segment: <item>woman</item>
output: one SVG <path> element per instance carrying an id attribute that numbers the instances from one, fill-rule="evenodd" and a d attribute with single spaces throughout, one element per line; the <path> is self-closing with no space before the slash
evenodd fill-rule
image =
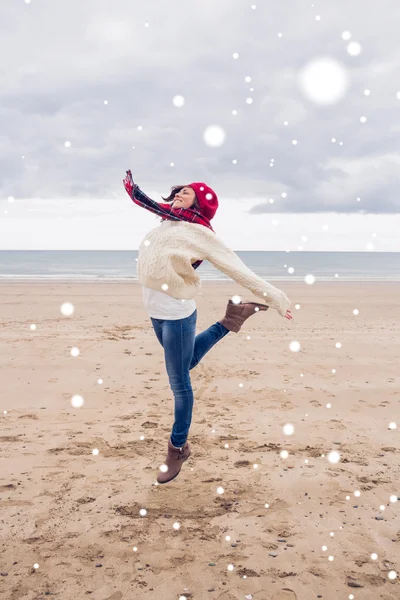
<path id="1" fill-rule="evenodd" d="M 165 203 L 159 203 L 147 197 L 133 181 L 131 171 L 127 171 L 127 176 L 123 181 L 125 189 L 135 203 L 162 217 L 161 225 L 149 232 L 139 247 L 137 270 L 139 283 L 143 284 L 143 299 L 157 337 L 164 349 L 166 368 L 175 402 L 175 420 L 169 442 L 166 462 L 160 469 L 157 481 L 164 484 L 178 475 L 184 462 L 191 454 L 187 438 L 191 423 L 194 398 L 189 372 L 215 344 L 231 331 L 238 332 L 243 322 L 258 310 L 267 310 L 269 306 L 276 309 L 286 319 L 291 320 L 290 301 L 285 294 L 252 272 L 234 252 L 215 233 L 210 223 L 218 207 L 218 199 L 214 191 L 204 183 L 194 183 L 184 186 L 174 186 Z M 229 300 L 225 316 L 196 337 L 197 308 L 194 299 L 202 284 L 196 270 L 204 259 L 261 298 L 269 304 L 252 302 L 236 304 Z"/>

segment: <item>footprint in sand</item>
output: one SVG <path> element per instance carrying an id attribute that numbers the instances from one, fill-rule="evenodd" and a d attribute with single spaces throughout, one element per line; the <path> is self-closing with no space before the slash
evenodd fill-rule
<path id="1" fill-rule="evenodd" d="M 297 596 L 294 591 L 289 589 L 290 588 L 284 588 L 281 590 L 279 590 L 274 593 L 271 599 L 272 600 L 297 600 Z"/>

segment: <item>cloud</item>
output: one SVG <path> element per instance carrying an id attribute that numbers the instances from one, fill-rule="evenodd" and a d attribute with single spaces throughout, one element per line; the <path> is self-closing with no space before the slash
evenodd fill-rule
<path id="1" fill-rule="evenodd" d="M 306 213 L 344 212 L 399 213 L 398 176 L 399 99 L 400 52 L 398 46 L 399 3 L 394 0 L 377 3 L 353 0 L 312 8 L 295 0 L 269 5 L 256 3 L 256 10 L 238 0 L 152 1 L 145 3 L 117 0 L 113 2 L 71 0 L 66 4 L 2 0 L 0 11 L 0 50 L 4 60 L 0 74 L 0 197 L 56 199 L 54 206 L 60 206 L 63 198 L 99 199 L 121 193 L 124 174 L 129 167 L 143 190 L 155 189 L 164 195 L 175 182 L 206 181 L 221 197 L 245 198 L 244 209 L 251 216 L 274 211 Z M 325 56 L 339 61 L 350 73 L 350 87 L 343 101 L 324 108 L 313 104 L 303 96 L 297 82 L 298 71 L 310 60 Z M 209 124 L 220 124 L 227 133 L 226 143 L 219 148 L 207 148 L 201 135 Z M 350 57 L 340 33 L 346 28 L 363 47 L 360 56 Z M 172 98 L 179 93 L 186 99 L 183 108 L 173 107 Z M 367 116 L 366 124 L 360 123 L 360 116 Z"/>

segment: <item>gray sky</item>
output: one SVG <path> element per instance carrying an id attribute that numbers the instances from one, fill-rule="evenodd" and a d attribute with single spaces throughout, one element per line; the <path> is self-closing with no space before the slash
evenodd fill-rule
<path id="1" fill-rule="evenodd" d="M 30 0 L 0 0 L 0 249 L 136 249 L 146 233 L 160 222 L 154 215 L 132 203 L 121 184 L 128 168 L 141 188 L 156 200 L 169 193 L 171 185 L 203 181 L 215 190 L 221 203 L 212 228 L 236 250 L 400 250 L 400 209 L 399 186 L 400 146 L 400 48 L 399 43 L 400 3 L 396 0 L 360 0 L 260 2 L 237 0 L 112 0 Z M 334 59 L 349 80 L 342 97 L 336 71 L 325 70 L 314 78 L 311 98 L 300 84 L 304 66 L 319 59 Z M 210 148 L 203 135 L 210 125 L 220 126 L 227 135 L 223 144 Z M 360 43 L 360 53 L 350 54 L 348 45 Z M 184 105 L 177 108 L 172 100 L 183 95 Z M 322 105 L 318 91 L 333 102 Z"/>

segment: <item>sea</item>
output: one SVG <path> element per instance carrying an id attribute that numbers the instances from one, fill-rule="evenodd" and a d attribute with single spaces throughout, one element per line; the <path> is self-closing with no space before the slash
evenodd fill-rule
<path id="1" fill-rule="evenodd" d="M 237 256 L 256 274 L 268 281 L 303 281 L 307 275 L 313 275 L 316 281 L 332 281 L 336 280 L 377 282 L 400 281 L 400 252 L 375 252 L 371 251 L 359 252 L 281 251 L 236 251 Z M 0 281 L 92 281 L 137 281 L 137 250 L 0 250 Z M 230 277 L 217 269 L 205 259 L 197 270 L 202 281 L 233 281 Z"/>

